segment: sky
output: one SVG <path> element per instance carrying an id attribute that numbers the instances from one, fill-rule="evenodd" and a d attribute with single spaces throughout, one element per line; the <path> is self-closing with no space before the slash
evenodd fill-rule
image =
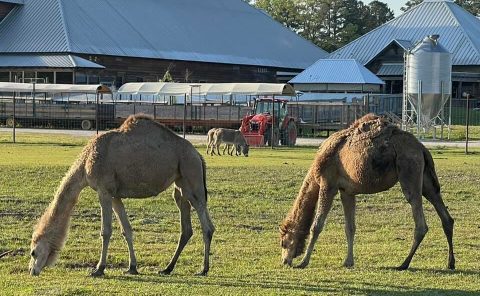
<path id="1" fill-rule="evenodd" d="M 408 0 L 379 0 L 381 1 L 388 4 L 389 7 L 394 11 L 395 17 L 399 16 L 402 12 L 400 9 L 407 1 Z M 368 3 L 372 1 L 366 1 L 363 3 L 367 2 Z"/>

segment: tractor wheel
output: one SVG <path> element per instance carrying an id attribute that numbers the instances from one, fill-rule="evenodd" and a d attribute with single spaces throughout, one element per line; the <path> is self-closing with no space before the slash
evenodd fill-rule
<path id="1" fill-rule="evenodd" d="M 15 122 L 14 118 L 12 117 L 8 117 L 6 120 L 6 126 L 10 128 L 14 126 Z"/>
<path id="2" fill-rule="evenodd" d="M 82 120 L 81 125 L 82 130 L 90 130 L 92 127 L 93 126 L 92 121 L 88 120 Z"/>
<path id="3" fill-rule="evenodd" d="M 287 146 L 294 146 L 296 143 L 297 135 L 297 131 L 295 123 L 292 121 L 290 121 L 285 131 L 285 141 Z"/>

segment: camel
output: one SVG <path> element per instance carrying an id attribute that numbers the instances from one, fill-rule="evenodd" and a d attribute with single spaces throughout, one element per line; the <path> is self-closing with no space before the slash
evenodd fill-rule
<path id="1" fill-rule="evenodd" d="M 97 192 L 101 208 L 102 225 L 101 229 L 102 247 L 99 261 L 91 276 L 103 276 L 106 265 L 107 251 L 112 231 L 112 208 L 118 218 L 129 253 L 129 268 L 125 273 L 137 275 L 137 263 L 133 245 L 132 229 L 122 201 L 123 198 L 143 198 L 156 196 L 174 183 L 173 197 L 180 211 L 181 223 L 181 233 L 176 250 L 168 265 L 160 274 L 171 274 L 179 256 L 192 235 L 191 214 L 191 206 L 197 211 L 202 228 L 204 244 L 204 256 L 203 269 L 198 275 L 207 275 L 209 268 L 209 255 L 214 229 L 207 207 L 206 169 L 204 160 L 192 144 L 177 135 L 161 124 L 144 115 L 135 115 L 128 118 L 118 129 L 99 135 L 87 144 L 62 181 L 53 200 L 39 221 L 32 236 L 31 247 L 30 274 L 38 276 L 43 268 L 54 263 L 65 242 L 73 209 L 83 188 L 89 186 Z"/>
<path id="2" fill-rule="evenodd" d="M 433 205 L 441 220 L 448 244 L 448 269 L 455 269 L 455 262 L 452 239 L 454 221 L 450 215 L 441 197 L 439 184 L 431 154 L 412 134 L 401 130 L 383 118 L 368 114 L 355 122 L 347 129 L 335 133 L 322 144 L 304 180 L 293 206 L 280 226 L 282 253 L 282 261 L 284 265 L 292 266 L 292 260 L 303 253 L 307 237 L 309 237 L 307 248 L 298 268 L 303 268 L 308 265 L 316 242 L 323 227 L 335 196 L 339 192 L 345 215 L 345 230 L 347 241 L 347 255 L 344 263 L 344 267 L 353 267 L 354 263 L 353 249 L 355 230 L 355 195 L 360 194 L 371 194 L 381 192 L 389 189 L 399 182 L 404 195 L 411 206 L 415 225 L 413 244 L 407 257 L 397 269 L 404 270 L 408 268 L 413 257 L 428 230 L 424 215 L 422 203 L 422 195 Z"/>

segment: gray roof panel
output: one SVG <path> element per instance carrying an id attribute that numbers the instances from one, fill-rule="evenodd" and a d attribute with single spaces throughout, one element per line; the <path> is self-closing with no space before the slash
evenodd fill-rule
<path id="1" fill-rule="evenodd" d="M 25 0 L 23 7 L 19 7 L 0 24 L 0 52 L 63 52 L 183 60 L 206 62 L 268 66 L 285 68 L 304 69 L 320 58 L 328 56 L 326 52 L 284 27 L 264 13 L 239 0 L 164 0 L 160 1 L 148 0 L 43 0 Z"/>
<path id="2" fill-rule="evenodd" d="M 453 65 L 480 65 L 480 20 L 453 2 L 448 0 L 441 0 L 439 1 L 425 1 L 396 18 L 362 36 L 334 52 L 329 55 L 329 58 L 337 59 L 354 58 L 363 64 L 367 64 L 372 59 L 376 56 L 388 45 L 394 40 L 406 40 L 414 43 L 421 40 L 426 36 L 434 34 L 440 35 L 439 42 L 448 50 L 452 53 Z"/>
<path id="3" fill-rule="evenodd" d="M 304 83 L 313 84 L 384 84 L 384 82 L 362 65 L 353 59 L 321 59 L 289 81 L 289 83 L 298 84 L 306 84 Z"/>
<path id="4" fill-rule="evenodd" d="M 0 68 L 11 68 L 15 67 L 22 68 L 26 68 L 30 67 L 37 68 L 93 68 L 102 69 L 106 67 L 95 63 L 77 56 L 64 54 L 65 55 L 56 55 L 50 54 L 36 55 L 14 54 L 0 54 Z"/>

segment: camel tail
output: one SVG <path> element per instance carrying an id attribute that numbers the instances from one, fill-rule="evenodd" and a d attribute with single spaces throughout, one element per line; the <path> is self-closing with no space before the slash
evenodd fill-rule
<path id="1" fill-rule="evenodd" d="M 206 178 L 206 164 L 204 159 L 201 155 L 200 158 L 201 156 L 202 169 L 202 173 L 203 181 L 205 196 L 206 201 L 208 201 L 207 189 Z"/>
<path id="2" fill-rule="evenodd" d="M 432 157 L 431 154 L 427 148 L 423 147 L 423 153 L 425 161 L 424 173 L 431 177 L 432 183 L 435 188 L 435 192 L 440 192 L 440 184 L 438 180 L 437 174 L 436 174 L 434 162 Z"/>

